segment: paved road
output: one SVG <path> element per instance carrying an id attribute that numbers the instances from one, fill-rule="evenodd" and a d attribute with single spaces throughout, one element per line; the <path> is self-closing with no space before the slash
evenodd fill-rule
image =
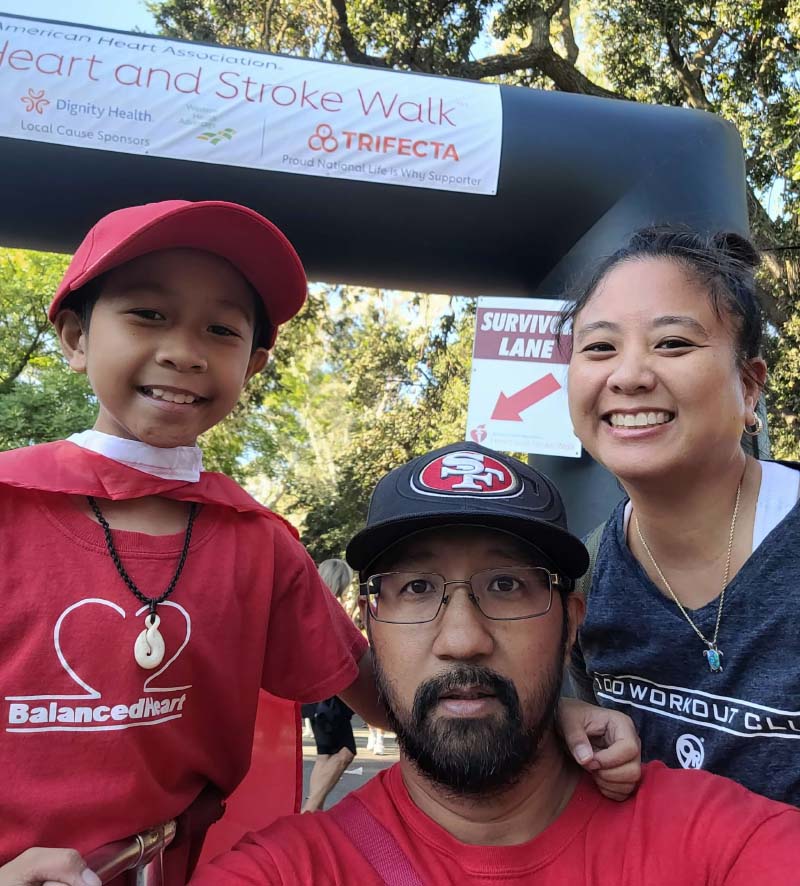
<path id="1" fill-rule="evenodd" d="M 326 809 L 336 803 L 351 791 L 359 788 L 369 779 L 381 770 L 389 767 L 399 759 L 396 742 L 392 733 L 385 734 L 384 739 L 385 755 L 378 756 L 366 751 L 368 731 L 359 718 L 354 717 L 353 721 L 357 752 L 356 758 L 327 798 Z M 307 794 L 309 779 L 316 755 L 316 749 L 313 738 L 303 738 L 304 796 Z"/>

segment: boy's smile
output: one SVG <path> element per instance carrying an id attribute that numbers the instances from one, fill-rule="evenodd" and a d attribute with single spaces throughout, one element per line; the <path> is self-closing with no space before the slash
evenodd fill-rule
<path id="1" fill-rule="evenodd" d="M 86 372 L 100 405 L 95 430 L 161 447 L 187 446 L 233 411 L 244 383 L 265 365 L 268 353 L 262 348 L 253 349 L 257 296 L 245 278 L 227 261 L 209 253 L 188 249 L 171 249 L 147 254 L 110 271 L 102 282 L 101 293 L 93 309 L 87 330 L 73 329 L 77 317 L 73 314 L 61 324 L 59 331 L 72 369 Z"/>
<path id="2" fill-rule="evenodd" d="M 204 399 L 198 395 L 186 390 L 164 387 L 143 386 L 141 390 L 145 395 L 157 400 L 168 403 L 177 404 L 191 404 L 198 403 Z"/>

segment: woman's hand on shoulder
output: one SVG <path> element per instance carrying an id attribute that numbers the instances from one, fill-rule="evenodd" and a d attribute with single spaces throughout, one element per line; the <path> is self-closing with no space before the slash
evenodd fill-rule
<path id="1" fill-rule="evenodd" d="M 36 848 L 29 849 L 0 868 L 0 886 L 101 886 L 101 879 L 89 869 L 80 854 L 72 849 Z"/>
<path id="2" fill-rule="evenodd" d="M 571 754 L 578 763 L 592 775 L 599 790 L 607 798 L 619 801 L 624 800 L 634 792 L 641 778 L 641 746 L 636 729 L 630 717 L 618 711 L 601 707 L 573 698 L 562 698 L 559 703 L 558 714 L 559 727 Z"/>

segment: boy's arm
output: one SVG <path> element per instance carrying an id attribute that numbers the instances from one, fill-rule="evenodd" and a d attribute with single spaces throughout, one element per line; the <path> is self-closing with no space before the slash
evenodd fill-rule
<path id="1" fill-rule="evenodd" d="M 378 697 L 375 681 L 371 650 L 367 650 L 358 661 L 358 675 L 352 684 L 345 690 L 339 693 L 340 698 L 366 721 L 369 725 L 385 729 L 390 729 L 385 710 Z"/>
<path id="2" fill-rule="evenodd" d="M 303 702 L 317 702 L 349 690 L 355 686 L 353 708 L 363 715 L 363 710 L 378 710 L 376 689 L 363 689 L 371 682 L 371 660 L 361 661 L 368 647 L 365 639 L 320 577 L 315 565 L 300 544 L 286 533 L 280 533 L 275 536 L 273 584 L 261 686 L 277 696 Z"/>

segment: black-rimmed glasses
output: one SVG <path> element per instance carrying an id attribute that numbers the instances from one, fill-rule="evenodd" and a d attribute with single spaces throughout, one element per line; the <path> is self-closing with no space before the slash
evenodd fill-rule
<path id="1" fill-rule="evenodd" d="M 367 597 L 370 616 L 377 621 L 400 624 L 417 624 L 433 621 L 450 599 L 447 586 L 462 585 L 469 587 L 469 597 L 485 617 L 494 620 L 515 620 L 532 618 L 546 614 L 551 609 L 553 586 L 560 587 L 562 582 L 559 576 L 542 567 L 504 567 L 478 571 L 469 578 L 449 581 L 439 574 L 406 571 L 382 573 L 371 576 L 361 585 L 361 593 Z"/>

